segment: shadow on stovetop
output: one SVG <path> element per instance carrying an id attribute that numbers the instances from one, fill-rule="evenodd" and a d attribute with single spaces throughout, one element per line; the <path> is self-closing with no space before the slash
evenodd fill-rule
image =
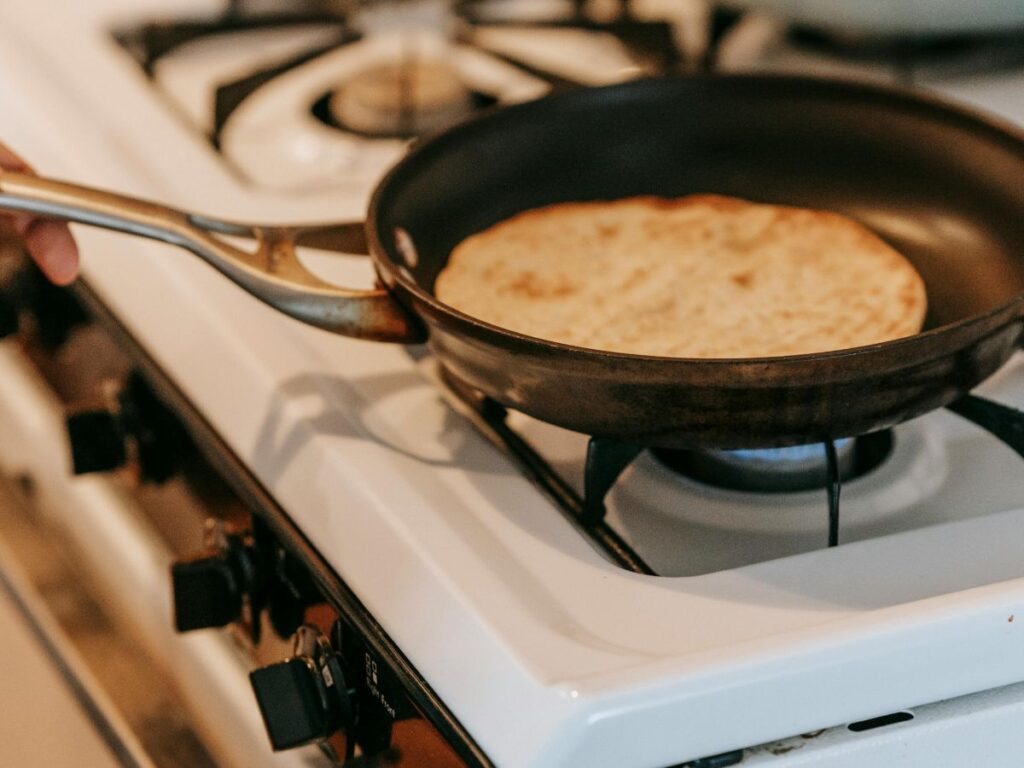
<path id="1" fill-rule="evenodd" d="M 443 536 L 454 532 L 466 541 L 479 566 L 490 572 L 529 613 L 559 634 L 575 637 L 595 649 L 635 660 L 652 656 L 644 648 L 610 642 L 579 623 L 541 572 L 528 562 L 529 554 L 518 550 L 475 511 L 472 504 L 437 473 L 447 469 L 460 470 L 460 476 L 469 479 L 482 504 L 499 510 L 505 518 L 549 547 L 603 570 L 614 569 L 572 528 L 562 524 L 560 514 L 537 494 L 521 495 L 521 475 L 458 414 L 447 405 L 431 382 L 414 370 L 402 373 L 342 377 L 318 374 L 296 377 L 283 383 L 264 417 L 250 459 L 261 479 L 272 491 L 314 439 L 361 439 L 392 451 L 404 459 L 387 468 L 402 472 L 395 480 L 415 488 L 417 498 L 448 523 L 436 542 L 443 552 Z M 305 489 L 304 502 L 328 511 L 346 491 L 319 483 Z M 407 407 L 418 419 L 405 421 L 410 430 L 399 435 L 393 424 Z M 493 601 L 493 593 L 475 583 L 465 587 L 481 600 Z M 286 418 L 288 408 L 301 408 L 299 419 Z M 419 542 L 430 545 L 430 533 L 419 536 Z M 324 546 L 323 540 L 312 536 L 314 546 Z M 382 472 L 381 483 L 390 479 Z"/>
<path id="2" fill-rule="evenodd" d="M 611 575 L 609 598 L 618 590 L 652 598 L 625 604 L 628 611 L 646 619 L 664 608 L 659 592 L 775 611 L 845 612 L 882 608 L 1024 576 L 1009 535 L 1016 523 L 1011 513 L 987 515 L 964 535 L 934 521 L 905 521 L 891 531 L 880 521 L 862 519 L 846 530 L 854 538 L 871 538 L 832 550 L 811 548 L 788 558 L 783 552 L 726 569 L 659 578 L 626 573 L 604 560 L 574 528 L 564 524 L 559 512 L 538 493 L 524 493 L 521 475 L 511 463 L 474 431 L 470 423 L 448 406 L 428 374 L 412 369 L 395 373 L 345 377 L 315 374 L 293 378 L 282 385 L 263 422 L 251 457 L 263 480 L 273 487 L 314 438 L 367 440 L 403 458 L 392 467 L 401 472 L 401 480 L 428 498 L 431 510 L 447 518 L 448 528 L 466 541 L 486 568 L 548 625 L 612 652 L 647 655 L 642 642 L 612 644 L 580 625 L 573 609 L 562 601 L 563 588 L 551 585 L 542 566 L 496 528 L 440 474 L 453 469 L 479 494 L 481 506 L 496 511 L 521 532 L 585 566 L 581 572 L 606 581 Z M 997 475 L 1017 466 L 1018 458 L 1009 455 L 991 465 Z M 679 520 L 697 540 L 710 521 Z M 638 467 L 640 474 L 662 471 L 647 460 Z M 960 445 L 959 453 L 977 451 L 971 440 Z M 925 527 L 900 536 L 897 529 L 916 528 L 919 523 Z M 999 453 L 1008 449 L 993 441 L 991 448 Z M 638 534 L 636 519 L 625 523 Z M 297 408 L 297 418 L 286 411 Z"/>
<path id="3" fill-rule="evenodd" d="M 267 473 L 266 480 L 276 481 L 313 437 L 355 438 L 369 440 L 419 462 L 435 466 L 459 466 L 472 471 L 494 469 L 493 464 L 483 462 L 480 452 L 462 451 L 458 440 L 453 438 L 458 432 L 448 423 L 460 418 L 448 408 L 443 411 L 443 422 L 433 424 L 409 423 L 407 431 L 399 432 L 386 418 L 386 405 L 404 394 L 415 393 L 417 403 L 423 400 L 424 379 L 413 371 L 358 377 L 346 377 L 312 374 L 291 378 L 278 387 L 271 407 L 265 415 L 252 455 L 253 461 Z M 299 409 L 302 415 L 290 428 L 286 426 L 285 412 L 289 408 Z"/>

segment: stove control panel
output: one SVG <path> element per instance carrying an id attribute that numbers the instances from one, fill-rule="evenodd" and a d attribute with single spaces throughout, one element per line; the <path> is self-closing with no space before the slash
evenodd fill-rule
<path id="1" fill-rule="evenodd" d="M 357 699 L 359 716 L 352 737 L 364 754 L 379 754 L 392 747 L 394 724 L 416 717 L 416 712 L 409 702 L 399 678 L 386 659 L 372 649 L 345 619 L 340 619 L 332 626 L 331 637 L 333 646 L 340 651 L 350 671 L 350 680 Z"/>
<path id="2" fill-rule="evenodd" d="M 261 665 L 249 675 L 272 748 L 277 751 L 314 743 L 338 765 L 362 765 L 364 760 L 384 760 L 386 765 L 421 765 L 412 756 L 428 753 L 436 768 L 463 768 L 469 763 L 460 759 L 426 718 L 410 692 L 410 673 L 400 658 L 379 647 L 378 629 L 335 605 L 303 561 L 284 547 L 259 518 L 253 518 L 250 536 L 257 541 L 267 576 L 261 587 L 266 598 L 258 604 L 266 608 L 262 622 L 259 615 L 233 622 L 237 630 L 263 625 L 274 629 L 261 640 L 259 633 L 252 634 L 254 656 Z M 209 591 L 197 604 L 225 592 L 220 577 L 197 576 L 194 585 Z M 280 638 L 292 637 L 293 655 L 275 663 L 266 663 L 279 657 Z M 197 609 L 182 607 L 186 613 Z"/>
<path id="3" fill-rule="evenodd" d="M 174 624 L 181 631 L 222 626 L 254 664 L 251 681 L 273 749 L 313 742 L 338 766 L 387 765 L 397 768 L 487 768 L 491 762 L 355 594 L 312 547 L 283 510 L 145 350 L 82 279 L 71 289 L 55 289 L 59 302 L 40 301 L 38 314 L 22 293 L 13 296 L 8 328 L 20 323 L 19 344 L 59 401 L 80 417 L 69 422 L 78 471 L 127 468 L 112 475 L 109 482 L 134 501 L 130 506 L 178 559 L 169 579 L 174 590 Z M 0 252 L 0 335 L 3 331 L 4 261 Z M 292 638 L 295 646 L 287 659 L 281 643 Z M 74 408 L 74 404 L 98 401 L 100 407 Z"/>

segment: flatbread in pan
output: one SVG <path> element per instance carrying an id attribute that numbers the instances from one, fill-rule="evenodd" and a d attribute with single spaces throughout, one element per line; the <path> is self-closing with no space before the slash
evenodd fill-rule
<path id="1" fill-rule="evenodd" d="M 850 218 L 833 212 L 754 203 L 718 195 L 694 195 L 678 199 L 639 197 L 614 201 L 558 204 L 521 213 L 463 241 L 454 250 L 434 289 L 440 300 L 467 314 L 501 327 L 535 337 L 593 349 L 657 356 L 697 358 L 745 358 L 813 353 L 863 346 L 915 334 L 922 328 L 927 304 L 924 282 L 910 263 L 884 241 Z"/>

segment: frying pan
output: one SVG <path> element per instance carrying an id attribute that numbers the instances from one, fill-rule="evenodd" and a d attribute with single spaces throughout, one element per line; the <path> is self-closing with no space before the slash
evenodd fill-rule
<path id="1" fill-rule="evenodd" d="M 886 88 L 828 80 L 757 75 L 692 77 L 644 81 L 565 94 L 490 113 L 424 143 L 399 163 L 377 187 L 365 230 L 381 288 L 357 292 L 326 285 L 307 272 L 294 256 L 294 230 L 231 224 L 101 192 L 7 173 L 0 176 L 0 207 L 88 223 L 171 242 L 198 254 L 249 292 L 299 320 L 350 336 L 405 343 L 426 341 L 448 373 L 505 405 L 568 429 L 639 445 L 734 449 L 800 444 L 878 431 L 949 403 L 996 371 L 1018 347 L 1024 326 L 1024 136 L 1008 126 L 930 99 Z M 453 247 L 469 235 L 525 209 L 561 201 L 606 199 L 645 194 L 675 196 L 710 191 L 761 201 L 836 210 L 862 221 L 909 258 L 925 280 L 930 307 L 924 332 L 905 339 L 831 353 L 755 359 L 680 359 L 594 351 L 532 338 L 481 322 L 443 305 L 432 294 L 433 283 Z M 230 245 L 221 235 L 253 235 L 259 244 L 252 252 Z"/>

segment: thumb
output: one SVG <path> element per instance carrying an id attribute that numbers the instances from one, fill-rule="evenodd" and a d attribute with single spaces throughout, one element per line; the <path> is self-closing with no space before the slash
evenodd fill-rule
<path id="1" fill-rule="evenodd" d="M 77 247 L 68 227 L 60 222 L 35 218 L 21 213 L 10 217 L 15 231 L 21 238 L 30 256 L 49 279 L 59 285 L 65 285 L 73 281 L 77 276 L 79 268 L 79 255 Z M 0 168 L 14 172 L 34 174 L 33 169 L 23 160 L 5 145 L 0 142 Z"/>

